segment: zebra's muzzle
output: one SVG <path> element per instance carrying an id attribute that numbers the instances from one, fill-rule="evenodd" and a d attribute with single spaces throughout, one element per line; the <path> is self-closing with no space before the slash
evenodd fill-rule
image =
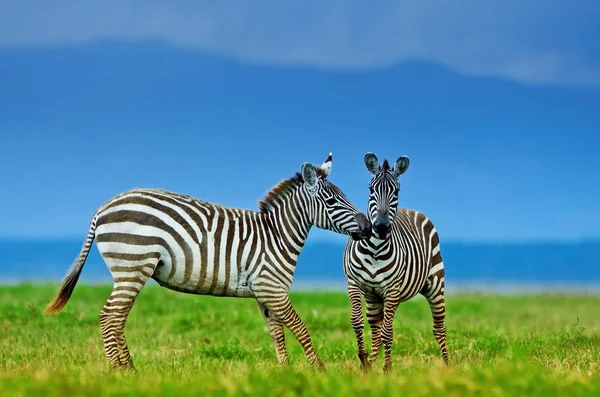
<path id="1" fill-rule="evenodd" d="M 370 238 L 372 234 L 372 227 L 371 223 L 367 217 L 362 213 L 357 213 L 355 216 L 356 221 L 358 226 L 358 230 L 351 233 L 351 237 L 355 240 L 362 240 Z"/>
<path id="2" fill-rule="evenodd" d="M 378 217 L 373 224 L 373 227 L 379 236 L 384 236 L 388 233 L 391 228 L 391 223 L 389 219 L 385 218 L 380 218 Z"/>

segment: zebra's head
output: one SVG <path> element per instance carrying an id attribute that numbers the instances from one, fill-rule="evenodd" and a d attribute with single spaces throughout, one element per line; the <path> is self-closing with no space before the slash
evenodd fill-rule
<path id="1" fill-rule="evenodd" d="M 353 239 L 358 240 L 366 239 L 370 238 L 372 231 L 372 226 L 367 217 L 361 212 L 348 200 L 346 196 L 337 186 L 327 179 L 332 167 L 332 156 L 331 152 L 327 158 L 321 166 L 315 166 L 307 162 L 302 165 L 301 174 L 304 184 L 309 202 L 307 206 L 313 209 L 310 212 L 312 218 L 312 224 L 322 229 L 330 230 L 335 232 L 352 236 Z"/>
<path id="2" fill-rule="evenodd" d="M 399 176 L 403 174 L 409 166 L 410 162 L 408 156 L 400 156 L 391 168 L 386 158 L 381 166 L 375 154 L 369 152 L 365 155 L 364 159 L 367 170 L 373 175 L 369 185 L 370 193 L 368 207 L 368 213 L 374 229 L 377 235 L 382 238 L 386 237 L 390 229 L 398 207 L 398 197 L 400 189 Z"/>

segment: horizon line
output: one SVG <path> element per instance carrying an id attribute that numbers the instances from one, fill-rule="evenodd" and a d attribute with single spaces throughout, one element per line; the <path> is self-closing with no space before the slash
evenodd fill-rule
<path id="1" fill-rule="evenodd" d="M 587 244 L 591 243 L 600 244 L 600 237 L 574 237 L 572 238 L 541 238 L 537 239 L 531 238 L 517 239 L 495 238 L 484 239 L 462 238 L 447 238 L 440 241 L 442 245 L 546 245 L 572 245 Z M 85 235 L 58 235 L 54 236 L 50 235 L 0 235 L 0 243 L 37 242 L 83 242 L 85 239 Z M 305 245 L 321 244 L 334 245 L 346 245 L 347 239 L 342 236 L 338 237 L 327 237 L 315 236 L 307 239 Z"/>

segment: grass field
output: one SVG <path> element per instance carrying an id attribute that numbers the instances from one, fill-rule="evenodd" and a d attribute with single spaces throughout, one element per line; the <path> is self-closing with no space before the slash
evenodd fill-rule
<path id="1" fill-rule="evenodd" d="M 326 372 L 320 373 L 310 368 L 300 347 L 288 331 L 286 340 L 291 364 L 283 369 L 277 365 L 272 343 L 256 304 L 252 299 L 217 298 L 187 295 L 149 286 L 142 291 L 127 323 L 126 334 L 138 374 L 115 373 L 109 370 L 104 355 L 97 315 L 112 287 L 78 285 L 66 309 L 57 316 L 47 317 L 41 312 L 57 290 L 57 286 L 20 285 L 0 287 L 0 395 L 5 396 L 34 395 L 56 396 L 69 395 L 254 395 L 258 396 L 327 395 L 461 396 L 466 395 L 503 396 L 600 395 L 599 354 L 597 332 L 600 327 L 599 298 L 592 296 L 557 295 L 507 296 L 456 294 L 447 296 L 447 325 L 451 367 L 443 367 L 431 329 L 431 319 L 427 303 L 421 296 L 401 305 L 396 315 L 393 353 L 394 367 L 388 375 L 382 373 L 382 355 L 373 371 L 363 374 L 359 368 L 353 331 L 349 323 L 349 304 L 345 294 L 334 292 L 293 293 L 290 298 L 311 333 L 315 347 L 326 366 Z"/>

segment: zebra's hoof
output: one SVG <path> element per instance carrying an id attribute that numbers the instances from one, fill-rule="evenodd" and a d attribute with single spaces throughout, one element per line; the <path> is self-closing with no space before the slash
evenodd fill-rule
<path id="1" fill-rule="evenodd" d="M 359 354 L 358 357 L 360 361 L 362 366 L 364 366 L 368 365 L 369 362 L 369 358 L 368 353 L 362 353 L 364 354 Z"/>
<path id="2" fill-rule="evenodd" d="M 314 364 L 314 367 L 320 372 L 325 372 L 325 367 L 323 363 L 320 359 L 317 359 Z"/>
<path id="3" fill-rule="evenodd" d="M 129 373 L 134 374 L 134 375 L 138 373 L 137 369 L 131 363 L 129 364 L 114 364 L 109 367 L 109 370 L 116 373 L 120 373 L 129 374 Z"/>

